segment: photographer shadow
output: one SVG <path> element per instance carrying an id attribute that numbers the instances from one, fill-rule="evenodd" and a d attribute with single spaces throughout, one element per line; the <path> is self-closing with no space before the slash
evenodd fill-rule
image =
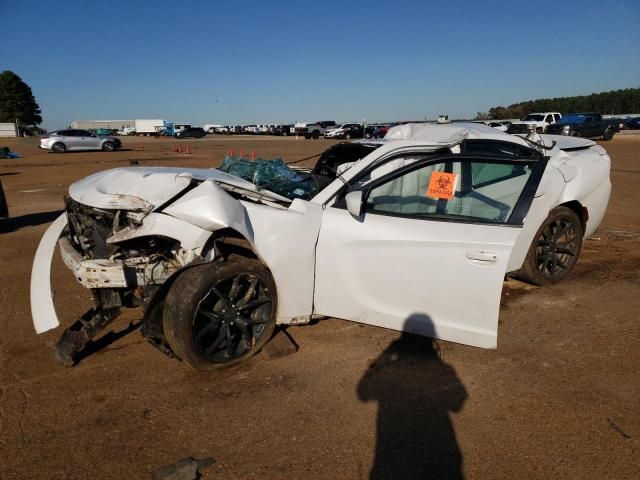
<path id="1" fill-rule="evenodd" d="M 360 401 L 378 401 L 377 439 L 374 463 L 370 476 L 371 480 L 406 479 L 441 479 L 454 480 L 463 478 L 462 456 L 450 417 L 450 412 L 460 412 L 467 397 L 466 390 L 452 367 L 441 359 L 437 346 L 432 339 L 403 332 L 371 365 L 358 384 L 357 391 Z M 405 322 L 405 330 L 434 334 L 434 327 L 430 318 L 422 314 L 413 314 Z"/>

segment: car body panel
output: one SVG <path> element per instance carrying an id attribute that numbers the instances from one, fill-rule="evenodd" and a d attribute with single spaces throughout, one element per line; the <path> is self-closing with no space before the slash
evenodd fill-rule
<path id="1" fill-rule="evenodd" d="M 243 189 L 258 193 L 258 188 L 253 184 L 240 178 L 215 169 L 207 169 L 168 167 L 125 167 L 98 172 L 72 184 L 69 189 L 70 196 L 80 203 L 100 208 L 141 209 L 151 209 L 161 205 L 182 191 L 191 183 L 192 179 L 203 180 L 210 179 Z M 260 190 L 260 194 L 270 197 L 275 201 L 283 201 L 290 202 L 287 198 L 266 190 Z"/>
<path id="2" fill-rule="evenodd" d="M 57 242 L 61 234 L 67 223 L 66 214 L 63 213 L 48 227 L 38 245 L 34 258 L 31 275 L 30 290 L 30 295 L 31 313 L 35 331 L 39 334 L 57 327 L 59 322 L 53 301 L 53 295 L 51 287 L 51 267 L 54 253 Z"/>
<path id="3" fill-rule="evenodd" d="M 331 316 L 485 348 L 496 348 L 498 314 L 502 284 L 511 250 L 520 231 L 517 227 L 478 225 L 388 217 L 366 213 L 362 222 L 352 216 L 346 209 L 327 208 L 323 217 L 317 255 L 315 310 L 317 314 Z M 481 254 L 491 256 L 494 260 L 479 260 Z"/>
<path id="4" fill-rule="evenodd" d="M 322 209 L 320 205 L 299 199 L 294 199 L 288 207 L 276 208 L 247 201 L 239 201 L 233 198 L 213 181 L 209 180 L 204 182 L 164 210 L 166 214 L 174 216 L 212 232 L 225 228 L 230 228 L 241 234 L 251 245 L 260 259 L 271 271 L 278 289 L 278 302 L 277 323 L 286 323 L 308 321 L 312 312 L 313 290 L 314 251 L 322 215 Z"/>

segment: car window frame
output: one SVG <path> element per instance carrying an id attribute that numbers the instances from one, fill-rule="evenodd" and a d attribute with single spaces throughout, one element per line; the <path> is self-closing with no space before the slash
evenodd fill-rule
<path id="1" fill-rule="evenodd" d="M 437 153 L 413 152 L 409 151 L 397 154 L 386 159 L 384 163 L 400 158 L 415 157 L 425 157 L 388 173 L 367 183 L 363 186 L 355 186 L 353 184 L 383 164 L 376 165 L 354 178 L 335 194 L 333 203 L 326 207 L 331 208 L 346 209 L 344 198 L 348 192 L 362 190 L 362 216 L 369 214 L 416 220 L 449 222 L 482 225 L 490 225 L 522 228 L 525 219 L 533 200 L 543 174 L 550 157 L 541 154 L 537 157 L 514 158 L 491 155 L 470 155 L 462 153 Z M 504 222 L 488 219 L 459 217 L 453 216 L 449 217 L 407 214 L 394 212 L 371 211 L 367 212 L 367 201 L 371 190 L 398 177 L 418 169 L 447 161 L 468 164 L 471 168 L 471 163 L 477 162 L 513 164 L 531 164 L 531 172 L 508 218 Z"/>

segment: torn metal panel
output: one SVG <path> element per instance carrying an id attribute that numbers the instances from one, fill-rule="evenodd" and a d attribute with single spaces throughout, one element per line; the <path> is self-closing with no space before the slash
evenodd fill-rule
<path id="1" fill-rule="evenodd" d="M 65 238 L 60 238 L 59 243 L 61 256 L 63 261 L 79 282 L 86 288 L 127 288 L 127 282 L 122 261 L 116 261 L 105 259 L 95 259 L 83 260 L 80 254 L 74 249 L 69 240 Z"/>
<path id="2" fill-rule="evenodd" d="M 253 243 L 253 234 L 252 227 L 246 215 L 246 211 L 243 205 L 226 192 L 221 186 L 212 181 L 205 181 L 164 209 L 163 212 L 191 224 L 211 232 L 224 228 L 232 228 L 240 233 Z"/>
<path id="3" fill-rule="evenodd" d="M 163 213 L 152 213 L 145 217 L 140 226 L 134 227 L 125 227 L 112 235 L 105 241 L 109 244 L 115 244 L 138 238 L 153 236 L 162 236 L 178 240 L 185 251 L 192 251 L 199 255 L 203 247 L 210 236 L 211 232 L 193 224 Z"/>

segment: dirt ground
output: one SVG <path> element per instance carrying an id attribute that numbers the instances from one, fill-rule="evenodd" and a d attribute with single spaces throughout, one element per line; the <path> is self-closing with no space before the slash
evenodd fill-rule
<path id="1" fill-rule="evenodd" d="M 622 138 L 603 144 L 612 156 L 613 195 L 602 227 L 584 246 L 582 257 L 570 278 L 557 286 L 538 288 L 507 281 L 501 309 L 498 350 L 484 350 L 441 341 L 434 343 L 378 328 L 332 319 L 288 330 L 300 346 L 298 353 L 269 360 L 262 353 L 243 365 L 214 373 L 199 373 L 157 351 L 127 325 L 140 319 L 140 310 L 126 311 L 97 351 L 70 369 L 55 362 L 52 347 L 62 329 L 36 336 L 31 323 L 28 291 L 32 259 L 39 239 L 63 205 L 63 196 L 70 182 L 97 171 L 138 161 L 143 165 L 217 166 L 228 149 L 251 151 L 266 158 L 281 156 L 288 162 L 304 159 L 325 149 L 333 142 L 247 137 L 218 137 L 189 141 L 192 155 L 172 153 L 170 141 L 127 139 L 123 152 L 52 154 L 38 150 L 36 138 L 2 140 L 25 158 L 0 161 L 0 175 L 12 218 L 0 222 L 0 478 L 118 478 L 150 478 L 151 470 L 185 457 L 213 457 L 217 463 L 203 472 L 206 479 L 363 478 L 526 479 L 638 479 L 640 470 L 640 137 Z M 54 273 L 57 307 L 66 327 L 91 304 L 85 290 L 77 285 L 58 258 Z"/>

